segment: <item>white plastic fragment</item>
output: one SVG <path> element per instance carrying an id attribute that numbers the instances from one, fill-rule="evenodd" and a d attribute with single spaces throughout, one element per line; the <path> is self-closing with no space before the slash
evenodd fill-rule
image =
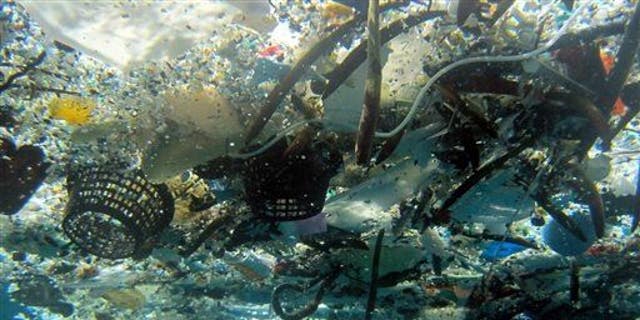
<path id="1" fill-rule="evenodd" d="M 233 22 L 237 22 L 258 27 L 270 10 L 266 0 L 262 3 L 254 1 L 249 5 L 240 2 L 206 1 L 163 1 L 159 3 L 149 2 L 109 1 L 46 1 L 24 0 L 19 2 L 42 28 L 51 41 L 56 40 L 125 71 L 142 62 L 178 56 L 198 42 L 208 38 L 218 29 L 223 28 Z M 242 9 L 248 10 L 244 14 Z"/>

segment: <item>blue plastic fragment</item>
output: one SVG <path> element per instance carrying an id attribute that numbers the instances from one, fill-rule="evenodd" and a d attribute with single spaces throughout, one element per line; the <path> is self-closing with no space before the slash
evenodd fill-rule
<path id="1" fill-rule="evenodd" d="M 0 319 L 16 319 L 20 313 L 31 315 L 33 314 L 24 306 L 14 301 L 10 296 L 8 292 L 9 284 L 4 282 L 0 282 Z"/>
<path id="2" fill-rule="evenodd" d="M 576 256 L 585 252 L 596 240 L 595 230 L 591 219 L 589 215 L 575 212 L 570 215 L 574 220 L 587 238 L 586 242 L 580 240 L 554 220 L 552 220 L 542 228 L 542 238 L 545 244 L 558 254 L 565 256 Z"/>
<path id="3" fill-rule="evenodd" d="M 528 248 L 523 246 L 507 242 L 493 241 L 487 244 L 480 257 L 488 261 L 496 261 L 507 257 L 513 254 L 523 251 Z"/>

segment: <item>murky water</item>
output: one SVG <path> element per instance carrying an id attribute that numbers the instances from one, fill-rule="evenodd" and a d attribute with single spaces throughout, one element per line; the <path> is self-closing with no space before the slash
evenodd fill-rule
<path id="1" fill-rule="evenodd" d="M 640 57 L 640 3 L 636 0 L 518 0 L 330 1 L 257 0 L 253 1 L 79 2 L 3 1 L 0 8 L 0 319 L 640 319 L 640 240 L 637 228 L 640 217 Z"/>

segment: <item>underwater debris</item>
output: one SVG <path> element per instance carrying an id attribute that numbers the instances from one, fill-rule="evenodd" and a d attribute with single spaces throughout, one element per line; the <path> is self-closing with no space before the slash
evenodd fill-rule
<path id="1" fill-rule="evenodd" d="M 574 213 L 569 216 L 575 222 L 576 226 L 584 236 L 584 240 L 576 237 L 573 233 L 567 231 L 568 229 L 562 226 L 560 222 L 554 219 L 544 226 L 542 232 L 542 237 L 546 245 L 556 252 L 564 256 L 575 256 L 584 253 L 596 240 L 594 225 L 589 217 L 580 213 Z"/>
<path id="2" fill-rule="evenodd" d="M 286 95 L 305 72 L 310 68 L 312 63 L 316 60 L 344 36 L 364 20 L 364 16 L 360 15 L 356 15 L 340 25 L 330 32 L 331 33 L 316 43 L 302 55 L 288 73 L 277 84 L 275 88 L 271 91 L 266 99 L 266 103 L 262 106 L 258 113 L 249 126 L 245 139 L 245 143 L 248 144 L 258 136 L 264 127 Z M 405 5 L 405 1 L 392 1 L 380 7 L 381 12 L 387 10 L 400 6 Z"/>
<path id="3" fill-rule="evenodd" d="M 254 253 L 256 252 L 248 251 L 250 252 L 240 253 L 236 255 L 225 252 L 223 260 L 238 271 L 245 277 L 253 282 L 261 281 L 266 279 L 271 275 L 276 262 L 274 257 L 267 255 Z"/>
<path id="4" fill-rule="evenodd" d="M 81 6 L 71 3 L 36 3 L 29 1 L 17 1 L 30 15 L 29 21 L 37 22 L 49 41 L 59 40 L 92 57 L 114 66 L 125 72 L 149 60 L 176 57 L 199 41 L 207 38 L 214 32 L 236 21 L 254 26 L 264 26 L 268 24 L 261 22 L 266 7 L 268 13 L 269 5 L 253 3 L 249 6 L 242 5 L 242 1 L 222 1 L 214 3 L 204 2 L 185 3 L 178 1 L 169 1 L 161 3 L 125 3 L 115 6 L 109 3 L 87 3 Z M 237 6 L 242 6 L 256 12 L 243 12 Z M 139 35 L 145 35 L 138 37 L 132 36 L 131 30 L 136 30 Z"/>
<path id="5" fill-rule="evenodd" d="M 354 9 L 347 5 L 335 1 L 329 0 L 321 5 L 319 9 L 323 18 L 327 20 L 331 23 L 335 23 L 342 19 L 347 18 L 355 13 Z"/>
<path id="6" fill-rule="evenodd" d="M 256 217 L 274 221 L 302 220 L 317 215 L 322 210 L 330 180 L 342 162 L 339 154 L 333 152 L 331 147 L 320 144 L 307 146 L 304 150 L 284 158 L 282 156 L 286 150 L 285 143 L 279 143 L 260 156 L 246 160 L 245 187 L 246 199 Z"/>
<path id="7" fill-rule="evenodd" d="M 258 52 L 258 56 L 263 57 L 261 58 L 274 57 L 277 59 L 281 59 L 284 54 L 283 48 L 279 44 L 275 44 L 266 47 L 259 51 Z"/>
<path id="8" fill-rule="evenodd" d="M 569 169 L 574 178 L 569 180 L 568 183 L 572 189 L 578 193 L 580 200 L 584 201 L 588 204 L 591 218 L 595 229 L 596 238 L 601 238 L 604 236 L 605 222 L 605 211 L 602 198 L 594 182 L 589 179 L 580 167 L 576 165 L 570 165 Z"/>
<path id="9" fill-rule="evenodd" d="M 44 181 L 47 175 L 46 171 L 51 164 L 45 160 L 44 151 L 39 147 L 31 145 L 24 145 L 17 148 L 13 141 L 7 137 L 2 137 L 0 140 L 0 214 L 5 215 L 12 215 L 18 213 Z"/>
<path id="10" fill-rule="evenodd" d="M 382 75 L 381 48 L 381 36 L 379 31 L 380 17 L 378 0 L 370 0 L 368 8 L 367 27 L 368 32 L 367 43 L 367 73 L 365 83 L 365 96 L 356 140 L 355 151 L 356 163 L 360 165 L 367 165 L 370 161 L 373 144 L 373 139 L 379 119 Z"/>
<path id="11" fill-rule="evenodd" d="M 243 128 L 238 112 L 231 104 L 225 96 L 220 93 L 212 86 L 202 88 L 181 88 L 170 91 L 164 95 L 165 105 L 161 111 L 165 119 L 165 125 L 158 128 L 143 128 L 153 132 L 152 144 L 144 146 L 144 152 L 141 169 L 151 181 L 160 182 L 180 174 L 186 170 L 205 163 L 210 160 L 223 156 L 236 153 L 243 147 Z"/>
<path id="12" fill-rule="evenodd" d="M 610 139 L 611 133 L 605 116 L 589 99 L 575 95 L 561 93 L 559 92 L 550 92 L 547 96 L 549 102 L 553 104 L 554 107 L 564 107 L 575 108 L 578 114 L 582 115 L 590 121 L 593 127 L 601 138 L 604 140 Z M 564 105 L 555 104 L 556 101 L 564 101 Z"/>
<path id="13" fill-rule="evenodd" d="M 334 69 L 327 73 L 323 74 L 323 78 L 327 79 L 326 83 L 315 82 L 312 86 L 314 92 L 321 94 L 324 100 L 339 88 L 346 80 L 366 59 L 367 42 L 363 41 L 348 54 L 341 63 L 337 65 Z M 416 13 L 412 13 L 408 17 L 399 19 L 380 29 L 381 41 L 381 45 L 385 44 L 400 34 L 419 24 L 431 19 L 446 15 L 444 11 L 438 11 L 420 10 Z"/>
<path id="14" fill-rule="evenodd" d="M 616 318 L 632 319 L 637 311 L 632 311 L 621 304 L 617 304 L 612 293 L 617 290 L 616 284 L 621 283 L 637 278 L 637 274 L 628 274 L 632 268 L 636 268 L 640 260 L 636 257 L 617 253 L 598 257 L 575 257 L 574 264 L 580 267 L 579 289 L 580 293 L 580 303 L 573 305 L 571 301 L 571 289 L 576 290 L 577 286 L 572 287 L 571 281 L 567 281 L 567 273 L 572 274 L 570 265 L 563 259 L 556 259 L 552 257 L 531 258 L 514 260 L 498 266 L 495 270 L 484 275 L 482 281 L 475 287 L 467 305 L 472 309 L 466 318 L 473 319 L 493 318 L 500 319 L 512 319 L 517 314 L 523 312 L 532 312 L 541 318 L 557 318 L 561 313 L 565 319 L 586 319 L 594 317 L 602 317 L 604 313 L 609 314 L 614 313 Z"/>
<path id="15" fill-rule="evenodd" d="M 369 292 L 365 314 L 365 319 L 368 320 L 372 318 L 372 313 L 375 309 L 377 292 L 379 271 L 379 267 L 382 244 L 385 232 L 382 228 L 378 233 L 375 244 L 374 251 L 372 258 L 371 269 L 371 277 L 370 281 Z M 370 9 L 372 6 L 370 3 Z M 378 0 L 371 0 L 376 1 Z"/>
<path id="16" fill-rule="evenodd" d="M 276 65 L 277 56 L 260 57 L 260 53 L 278 55 L 279 35 L 256 33 L 231 25 L 174 60 L 151 62 L 126 74 L 94 77 L 106 69 L 99 61 L 87 60 L 80 47 L 70 54 L 50 44 L 33 43 L 30 33 L 3 50 L 18 58 L 6 69 L 19 68 L 44 46 L 48 56 L 43 68 L 71 75 L 64 87 L 92 94 L 118 120 L 76 128 L 55 125 L 41 112 L 52 95 L 29 89 L 49 83 L 49 75 L 35 71 L 17 83 L 29 85 L 1 93 L 1 105 L 7 105 L 19 125 L 6 129 L 19 143 L 35 143 L 56 163 L 100 163 L 124 156 L 126 169 L 105 170 L 121 176 L 136 172 L 142 162 L 148 180 L 173 184 L 174 216 L 184 213 L 184 220 L 174 220 L 139 249 L 138 259 L 156 247 L 148 259 L 111 260 L 93 256 L 71 241 L 49 255 L 34 237 L 46 235 L 60 242 L 63 207 L 74 195 L 72 179 L 65 191 L 61 164 L 53 167 L 48 178 L 21 215 L 0 218 L 0 228 L 19 241 L 0 241 L 0 272 L 3 276 L 44 270 L 59 283 L 77 318 L 273 318 L 358 319 L 368 313 L 375 319 L 429 319 L 620 318 L 636 319 L 640 298 L 636 275 L 627 271 L 637 267 L 637 234 L 629 231 L 638 220 L 635 185 L 637 158 L 637 62 L 621 95 L 629 110 L 625 116 L 612 117 L 593 102 L 587 107 L 601 114 L 591 118 L 569 98 L 551 102 L 555 91 L 593 101 L 596 93 L 588 77 L 571 86 L 571 67 L 551 53 L 523 61 L 477 63 L 449 71 L 435 84 L 447 88 L 451 94 L 430 88 L 417 110 L 415 119 L 371 151 L 379 165 L 364 168 L 354 165 L 354 119 L 347 130 L 334 125 L 327 108 L 362 110 L 361 100 L 335 94 L 332 101 L 321 101 L 323 67 L 316 63 L 280 104 L 257 146 L 244 144 L 245 125 L 253 120 L 268 94 L 265 79 L 275 85 L 296 58 L 287 55 Z M 389 130 L 402 121 L 420 87 L 449 62 L 482 55 L 502 57 L 527 50 L 524 41 L 504 40 L 506 31 L 497 19 L 537 20 L 540 41 L 555 37 L 558 27 L 572 15 L 560 1 L 479 0 L 483 7 L 460 29 L 449 14 L 406 32 L 388 46 L 394 55 L 383 72 L 383 107 L 378 130 Z M 332 172 L 311 218 L 282 222 L 262 215 L 251 202 L 248 185 L 254 183 L 267 192 L 288 187 L 300 181 L 324 186 L 309 158 L 315 158 Z M 318 8 L 328 1 L 273 0 L 259 5 L 271 9 L 300 45 L 287 46 L 287 52 L 310 49 L 304 39 L 325 33 L 327 24 Z M 634 2 L 623 0 L 605 4 L 584 0 L 575 5 L 591 7 L 571 32 L 560 36 L 559 40 L 572 39 L 590 46 L 594 41 L 571 37 L 617 35 Z M 578 233 L 607 232 L 583 254 L 567 258 L 547 246 L 512 254 L 511 242 L 533 247 L 552 225 L 582 246 Z M 596 142 L 588 157 L 606 156 L 595 164 L 573 158 L 581 132 L 603 132 L 624 123 L 608 154 Z M 387 26 L 406 31 L 414 16 L 436 14 L 425 7 L 441 8 L 444 1 L 407 1 L 405 6 L 379 16 Z M 347 61 L 360 46 L 366 58 L 366 44 L 361 25 L 339 41 L 330 54 L 330 62 Z M 215 119 L 215 99 L 203 99 L 201 115 L 186 107 L 201 90 L 213 87 L 234 116 Z M 105 292 L 123 296 L 125 290 L 139 290 L 146 301 L 109 297 Z M 552 218 L 539 216 L 534 227 L 530 212 L 545 202 Z M 364 309 L 368 286 L 377 286 L 374 308 Z M 597 43 L 611 53 L 620 46 L 620 36 Z M 468 187 L 448 209 L 439 210 L 460 187 Z M 357 92 L 364 83 L 357 75 L 341 85 L 343 90 L 358 85 Z M 365 1 L 349 1 L 355 8 L 347 16 L 362 15 Z M 372 259 L 378 246 L 380 251 L 378 276 L 373 277 Z M 571 281 L 568 260 L 580 267 L 578 281 Z M 135 190 L 131 194 L 136 206 L 151 199 Z M 248 253 L 275 258 L 275 265 L 247 257 Z M 578 58 L 586 73 L 598 70 L 601 60 L 592 66 Z M 582 178 L 568 164 L 590 167 Z M 103 214 L 105 221 L 123 225 L 128 221 Z M 48 310 L 29 307 L 36 317 L 46 317 Z M 169 102 L 168 97 L 181 91 L 185 98 Z M 231 141 L 214 140 L 228 133 L 236 134 Z M 374 246 L 377 231 L 384 230 L 382 241 Z M 581 214 L 590 225 L 582 227 L 576 213 Z M 270 179 L 289 181 L 281 188 Z M 15 4 L 4 4 L 0 17 Z M 215 43 L 225 41 L 224 55 Z M 120 299 L 119 307 L 104 299 Z M 482 218 L 495 215 L 495 224 Z M 568 227 L 557 224 L 565 216 Z M 28 30 L 40 31 L 35 23 Z M 547 76 L 543 67 L 557 76 Z"/>
<path id="17" fill-rule="evenodd" d="M 510 242 L 502 241 L 494 241 L 487 245 L 480 256 L 482 258 L 488 261 L 496 261 L 500 260 L 527 249 L 527 247 Z"/>
<path id="18" fill-rule="evenodd" d="M 616 62 L 608 76 L 603 90 L 595 102 L 601 110 L 604 110 L 608 116 L 610 111 L 614 109 L 621 93 L 623 92 L 625 83 L 631 71 L 632 66 L 640 44 L 640 3 L 635 6 L 632 16 L 627 24 L 620 48 L 616 56 Z M 588 151 L 596 140 L 596 136 L 591 132 L 585 132 L 584 142 L 579 151 L 578 155 L 580 159 L 585 158 Z M 605 150 L 609 150 L 612 139 L 616 137 L 612 135 L 603 140 L 603 146 Z M 614 130 L 615 134 L 620 130 Z"/>
<path id="19" fill-rule="evenodd" d="M 492 138 L 497 138 L 498 136 L 496 125 L 490 121 L 486 119 L 486 117 L 469 106 L 467 101 L 463 100 L 454 90 L 445 85 L 435 85 L 435 86 L 443 96 L 443 99 L 451 105 L 455 109 L 454 112 L 459 112 L 464 117 L 468 119 L 476 125 Z M 472 135 L 467 128 L 460 128 L 466 135 Z"/>
<path id="20" fill-rule="evenodd" d="M 209 186 L 206 181 L 191 171 L 187 171 L 182 174 L 166 181 L 165 183 L 169 189 L 174 199 L 174 221 L 181 221 L 188 220 L 193 213 L 208 209 L 216 203 L 215 195 L 211 191 Z"/>
<path id="21" fill-rule="evenodd" d="M 328 36 L 317 43 L 305 53 L 285 76 L 284 78 L 279 81 L 274 89 L 270 93 L 265 103 L 260 110 L 258 114 L 249 127 L 245 139 L 245 143 L 248 144 L 257 137 L 273 114 L 276 110 L 278 106 L 285 96 L 297 81 L 311 65 L 325 51 L 342 37 L 358 23 L 363 18 L 352 18 L 338 27 Z"/>
<path id="22" fill-rule="evenodd" d="M 341 269 L 338 268 L 326 275 L 322 276 L 317 279 L 312 281 L 305 287 L 295 284 L 283 284 L 276 287 L 273 292 L 272 296 L 271 305 L 275 313 L 284 320 L 300 320 L 313 314 L 318 308 L 326 292 L 331 289 L 337 277 L 340 275 Z M 283 297 L 287 291 L 298 296 L 308 292 L 310 288 L 318 284 L 320 282 L 320 287 L 312 300 L 307 302 L 307 304 L 289 311 L 283 304 Z"/>
<path id="23" fill-rule="evenodd" d="M 68 185 L 70 198 L 65 210 L 66 214 L 62 225 L 65 233 L 72 241 L 83 249 L 97 256 L 113 259 L 129 257 L 145 257 L 151 252 L 153 238 L 166 228 L 173 218 L 174 208 L 173 198 L 165 185 L 155 185 L 146 180 L 140 172 L 120 172 L 99 168 L 69 168 Z"/>
<path id="24" fill-rule="evenodd" d="M 515 157 L 533 144 L 534 140 L 533 138 L 525 138 L 518 146 L 509 150 L 503 155 L 491 162 L 484 164 L 479 168 L 447 197 L 438 211 L 443 211 L 447 210 L 459 200 L 459 199 L 479 182 L 501 168 L 511 159 Z"/>
<path id="25" fill-rule="evenodd" d="M 68 96 L 66 97 L 55 97 L 49 102 L 48 107 L 50 116 L 54 119 L 63 120 L 72 125 L 82 126 L 90 122 L 92 112 L 96 107 L 95 102 L 87 98 L 72 96 Z"/>
<path id="26" fill-rule="evenodd" d="M 640 82 L 634 82 L 624 87 L 620 98 L 625 101 L 626 105 L 625 113 L 620 120 L 616 126 L 611 130 L 612 132 L 611 136 L 615 138 L 621 131 L 625 129 L 632 120 L 640 111 L 640 97 L 638 93 L 640 92 Z"/>
<path id="27" fill-rule="evenodd" d="M 380 174 L 351 187 L 349 191 L 327 201 L 324 210 L 327 214 L 327 224 L 332 226 L 356 233 L 361 233 L 375 226 L 390 226 L 392 218 L 389 214 L 382 214 L 394 205 L 409 197 L 432 183 L 437 183 L 440 174 L 445 168 L 432 153 L 434 143 L 432 138 L 439 133 L 442 129 L 438 124 L 413 131 L 404 136 L 395 151 L 389 159 L 397 162 L 394 166 L 389 168 L 379 168 Z"/>

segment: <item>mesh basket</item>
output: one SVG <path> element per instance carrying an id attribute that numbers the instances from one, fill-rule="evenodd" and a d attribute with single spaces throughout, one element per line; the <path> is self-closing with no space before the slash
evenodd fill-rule
<path id="1" fill-rule="evenodd" d="M 158 185 L 148 182 L 140 172 L 119 172 L 96 168 L 74 172 L 68 179 L 70 199 L 66 208 L 66 215 L 63 222 L 63 229 L 73 242 L 89 252 L 97 256 L 114 259 L 135 256 L 143 256 L 155 236 L 168 226 L 173 217 L 174 206 L 172 196 L 165 185 Z"/>
<path id="2" fill-rule="evenodd" d="M 246 163 L 245 184 L 246 199 L 254 214 L 262 218 L 273 221 L 288 221 L 305 219 L 320 213 L 324 205 L 326 193 L 331 177 L 335 174 L 340 162 L 340 156 L 333 153 L 325 153 L 314 150 L 305 150 L 283 159 L 282 155 L 286 145 L 277 145 L 259 157 L 249 159 Z"/>

